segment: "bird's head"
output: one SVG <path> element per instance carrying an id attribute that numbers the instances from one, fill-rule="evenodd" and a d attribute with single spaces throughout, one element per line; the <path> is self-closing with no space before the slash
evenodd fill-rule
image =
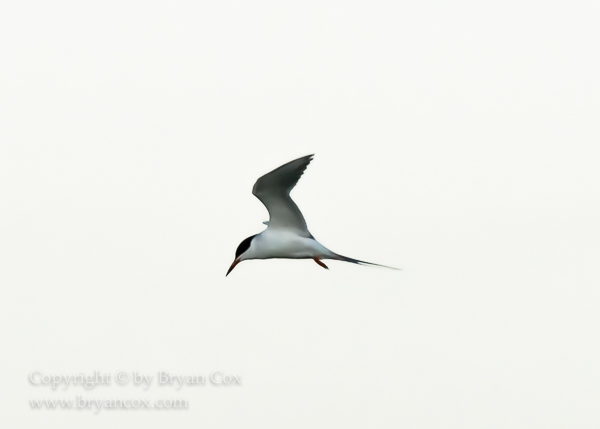
<path id="1" fill-rule="evenodd" d="M 256 235 L 253 235 L 243 240 L 236 249 L 236 253 L 235 258 L 232 264 L 227 272 L 226 276 L 234 269 L 237 264 L 244 260 L 249 259 L 248 254 L 248 250 L 250 249 L 252 241 Z"/>

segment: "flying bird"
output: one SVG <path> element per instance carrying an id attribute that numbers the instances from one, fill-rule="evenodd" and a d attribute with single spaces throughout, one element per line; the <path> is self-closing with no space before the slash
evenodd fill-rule
<path id="1" fill-rule="evenodd" d="M 262 232 L 244 239 L 237 248 L 235 258 L 227 272 L 226 276 L 242 261 L 254 259 L 270 259 L 274 258 L 295 259 L 312 259 L 323 268 L 328 269 L 322 259 L 328 259 L 344 261 L 356 264 L 364 264 L 396 269 L 392 267 L 371 263 L 343 256 L 333 252 L 325 247 L 316 240 L 308 230 L 305 220 L 301 212 L 290 196 L 290 192 L 296 185 L 314 155 L 308 155 L 289 162 L 266 174 L 259 178 L 253 188 L 252 192 L 267 208 L 270 218 L 268 222 L 264 222 L 268 227 Z"/>

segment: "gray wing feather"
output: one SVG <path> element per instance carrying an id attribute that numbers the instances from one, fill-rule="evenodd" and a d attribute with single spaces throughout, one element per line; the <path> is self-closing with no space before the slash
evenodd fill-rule
<path id="1" fill-rule="evenodd" d="M 269 228 L 283 228 L 290 229 L 301 235 L 309 237 L 310 233 L 308 232 L 306 223 L 301 212 L 289 195 L 291 190 L 293 189 L 312 159 L 313 155 L 309 155 L 289 162 L 266 174 L 259 178 L 255 184 L 252 192 L 265 206 L 269 212 L 270 218 L 268 225 Z"/>

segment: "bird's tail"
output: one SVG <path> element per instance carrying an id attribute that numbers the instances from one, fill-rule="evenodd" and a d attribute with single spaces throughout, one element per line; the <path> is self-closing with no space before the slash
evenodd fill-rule
<path id="1" fill-rule="evenodd" d="M 384 265 L 363 261 L 337 254 L 332 252 L 333 254 L 331 258 L 331 259 L 343 261 L 361 265 L 375 266 L 380 267 L 396 270 L 401 270 L 401 269 Z"/>

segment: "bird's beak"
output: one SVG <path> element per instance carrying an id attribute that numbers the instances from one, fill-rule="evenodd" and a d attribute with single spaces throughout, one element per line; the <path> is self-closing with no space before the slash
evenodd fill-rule
<path id="1" fill-rule="evenodd" d="M 227 272 L 226 277 L 231 272 L 240 261 L 240 258 L 236 258 L 233 262 L 232 264 Z"/>

